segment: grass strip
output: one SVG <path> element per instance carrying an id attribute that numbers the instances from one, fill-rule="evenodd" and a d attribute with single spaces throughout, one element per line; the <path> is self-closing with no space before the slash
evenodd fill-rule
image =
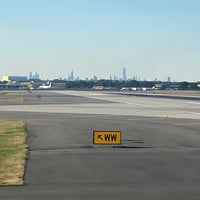
<path id="1" fill-rule="evenodd" d="M 0 95 L 0 101 L 1 103 L 6 102 L 14 102 L 12 103 L 17 102 L 22 102 L 20 103 L 24 102 L 24 100 L 23 93 L 17 92 L 19 93 L 15 92 L 8 92 L 2 95 Z"/>
<path id="2" fill-rule="evenodd" d="M 26 139 L 25 126 L 24 122 L 20 121 L 2 120 L 0 120 L 0 185 L 23 185 L 24 179 L 23 181 L 24 173 L 25 163 L 27 151 Z"/>

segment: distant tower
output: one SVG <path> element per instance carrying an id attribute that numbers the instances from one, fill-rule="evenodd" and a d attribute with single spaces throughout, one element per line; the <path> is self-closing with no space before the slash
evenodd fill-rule
<path id="1" fill-rule="evenodd" d="M 68 78 L 68 81 L 74 81 L 74 75 L 73 70 L 72 70 Z"/>
<path id="2" fill-rule="evenodd" d="M 93 79 L 95 81 L 99 80 L 98 79 L 97 76 L 94 76 Z"/>
<path id="3" fill-rule="evenodd" d="M 71 81 L 74 81 L 74 74 L 72 69 L 71 74 Z"/>
<path id="4" fill-rule="evenodd" d="M 35 79 L 35 80 L 40 78 L 38 73 L 37 72 L 33 75 L 32 73 L 29 75 L 29 78 L 31 74 L 31 78 L 32 77 L 31 79 L 34 79 Z"/>
<path id="5" fill-rule="evenodd" d="M 33 75 L 32 77 L 32 72 L 30 72 L 29 75 L 29 79 L 32 79 Z"/>
<path id="6" fill-rule="evenodd" d="M 122 76 L 122 80 L 126 80 L 127 79 L 126 72 L 126 68 L 123 67 Z"/>
<path id="7" fill-rule="evenodd" d="M 170 75 L 167 79 L 167 82 L 171 82 L 171 78 Z"/>
<path id="8" fill-rule="evenodd" d="M 36 71 L 35 77 L 36 75 L 36 79 L 39 79 L 40 77 L 38 73 Z"/>
<path id="9" fill-rule="evenodd" d="M 37 70 L 34 77 L 35 79 L 39 79 L 40 78 L 38 72 L 37 74 Z"/>

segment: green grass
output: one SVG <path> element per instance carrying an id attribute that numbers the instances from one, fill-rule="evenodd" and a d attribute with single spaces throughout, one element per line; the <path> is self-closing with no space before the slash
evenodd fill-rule
<path id="1" fill-rule="evenodd" d="M 23 179 L 25 163 L 26 156 L 27 150 L 26 140 L 25 125 L 22 121 L 14 121 L 0 120 L 0 185 L 22 185 L 23 183 Z"/>

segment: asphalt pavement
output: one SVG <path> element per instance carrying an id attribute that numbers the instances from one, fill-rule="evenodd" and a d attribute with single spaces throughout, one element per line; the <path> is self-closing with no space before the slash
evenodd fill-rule
<path id="1" fill-rule="evenodd" d="M 133 99 L 129 97 L 121 97 L 100 94 L 78 93 L 78 95 L 60 93 L 46 92 L 42 94 L 42 101 L 35 111 L 23 109 L 25 105 L 33 106 L 37 106 L 38 97 L 31 97 L 32 94 L 25 93 L 25 98 L 24 105 L 20 105 L 22 110 L 6 110 L 3 104 L 0 107 L 0 118 L 24 120 L 26 124 L 29 153 L 25 173 L 25 182 L 24 186 L 18 186 L 0 187 L 0 199 L 11 200 L 59 199 L 90 200 L 99 199 L 103 200 L 130 199 L 169 199 L 182 200 L 199 199 L 200 193 L 200 121 L 197 114 L 191 115 L 187 118 L 179 118 L 174 114 L 175 117 L 153 117 L 145 116 L 125 115 L 127 107 L 121 105 L 133 106 Z M 93 145 L 93 130 L 118 130 L 122 132 L 122 144 L 117 146 L 111 145 L 107 146 Z M 60 103 L 67 106 L 62 108 L 67 110 L 64 112 L 56 112 L 56 106 Z M 176 110 L 177 108 L 167 100 L 164 105 L 167 111 L 170 106 Z M 181 99 L 179 104 L 197 106 L 196 112 L 198 110 L 198 104 L 186 104 Z M 39 109 L 44 104 L 49 105 L 48 110 Z M 120 104 L 120 111 L 116 115 L 115 106 Z M 90 106 L 96 108 L 96 113 L 91 113 Z M 108 112 L 100 112 L 106 104 Z M 71 107 L 76 108 L 79 112 L 72 113 Z M 156 102 L 152 99 L 148 99 L 149 105 Z M 141 98 L 137 104 L 143 104 L 145 100 Z M 190 107 L 185 107 L 184 114 L 186 111 L 191 112 Z M 85 113 L 85 105 L 89 113 Z M 163 105 L 164 99 L 161 103 L 156 105 Z M 51 113 L 51 107 L 55 110 Z M 140 112 L 145 112 L 144 108 Z"/>

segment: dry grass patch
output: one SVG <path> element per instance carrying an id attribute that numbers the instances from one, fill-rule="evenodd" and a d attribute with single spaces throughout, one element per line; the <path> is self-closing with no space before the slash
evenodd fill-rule
<path id="1" fill-rule="evenodd" d="M 27 150 L 26 140 L 25 125 L 22 121 L 14 121 L 0 120 L 0 185 L 22 185 L 23 183 L 24 169 Z"/>
<path id="2" fill-rule="evenodd" d="M 23 102 L 24 100 L 23 93 L 15 92 L 9 92 L 3 95 L 0 95 L 0 102 Z"/>

